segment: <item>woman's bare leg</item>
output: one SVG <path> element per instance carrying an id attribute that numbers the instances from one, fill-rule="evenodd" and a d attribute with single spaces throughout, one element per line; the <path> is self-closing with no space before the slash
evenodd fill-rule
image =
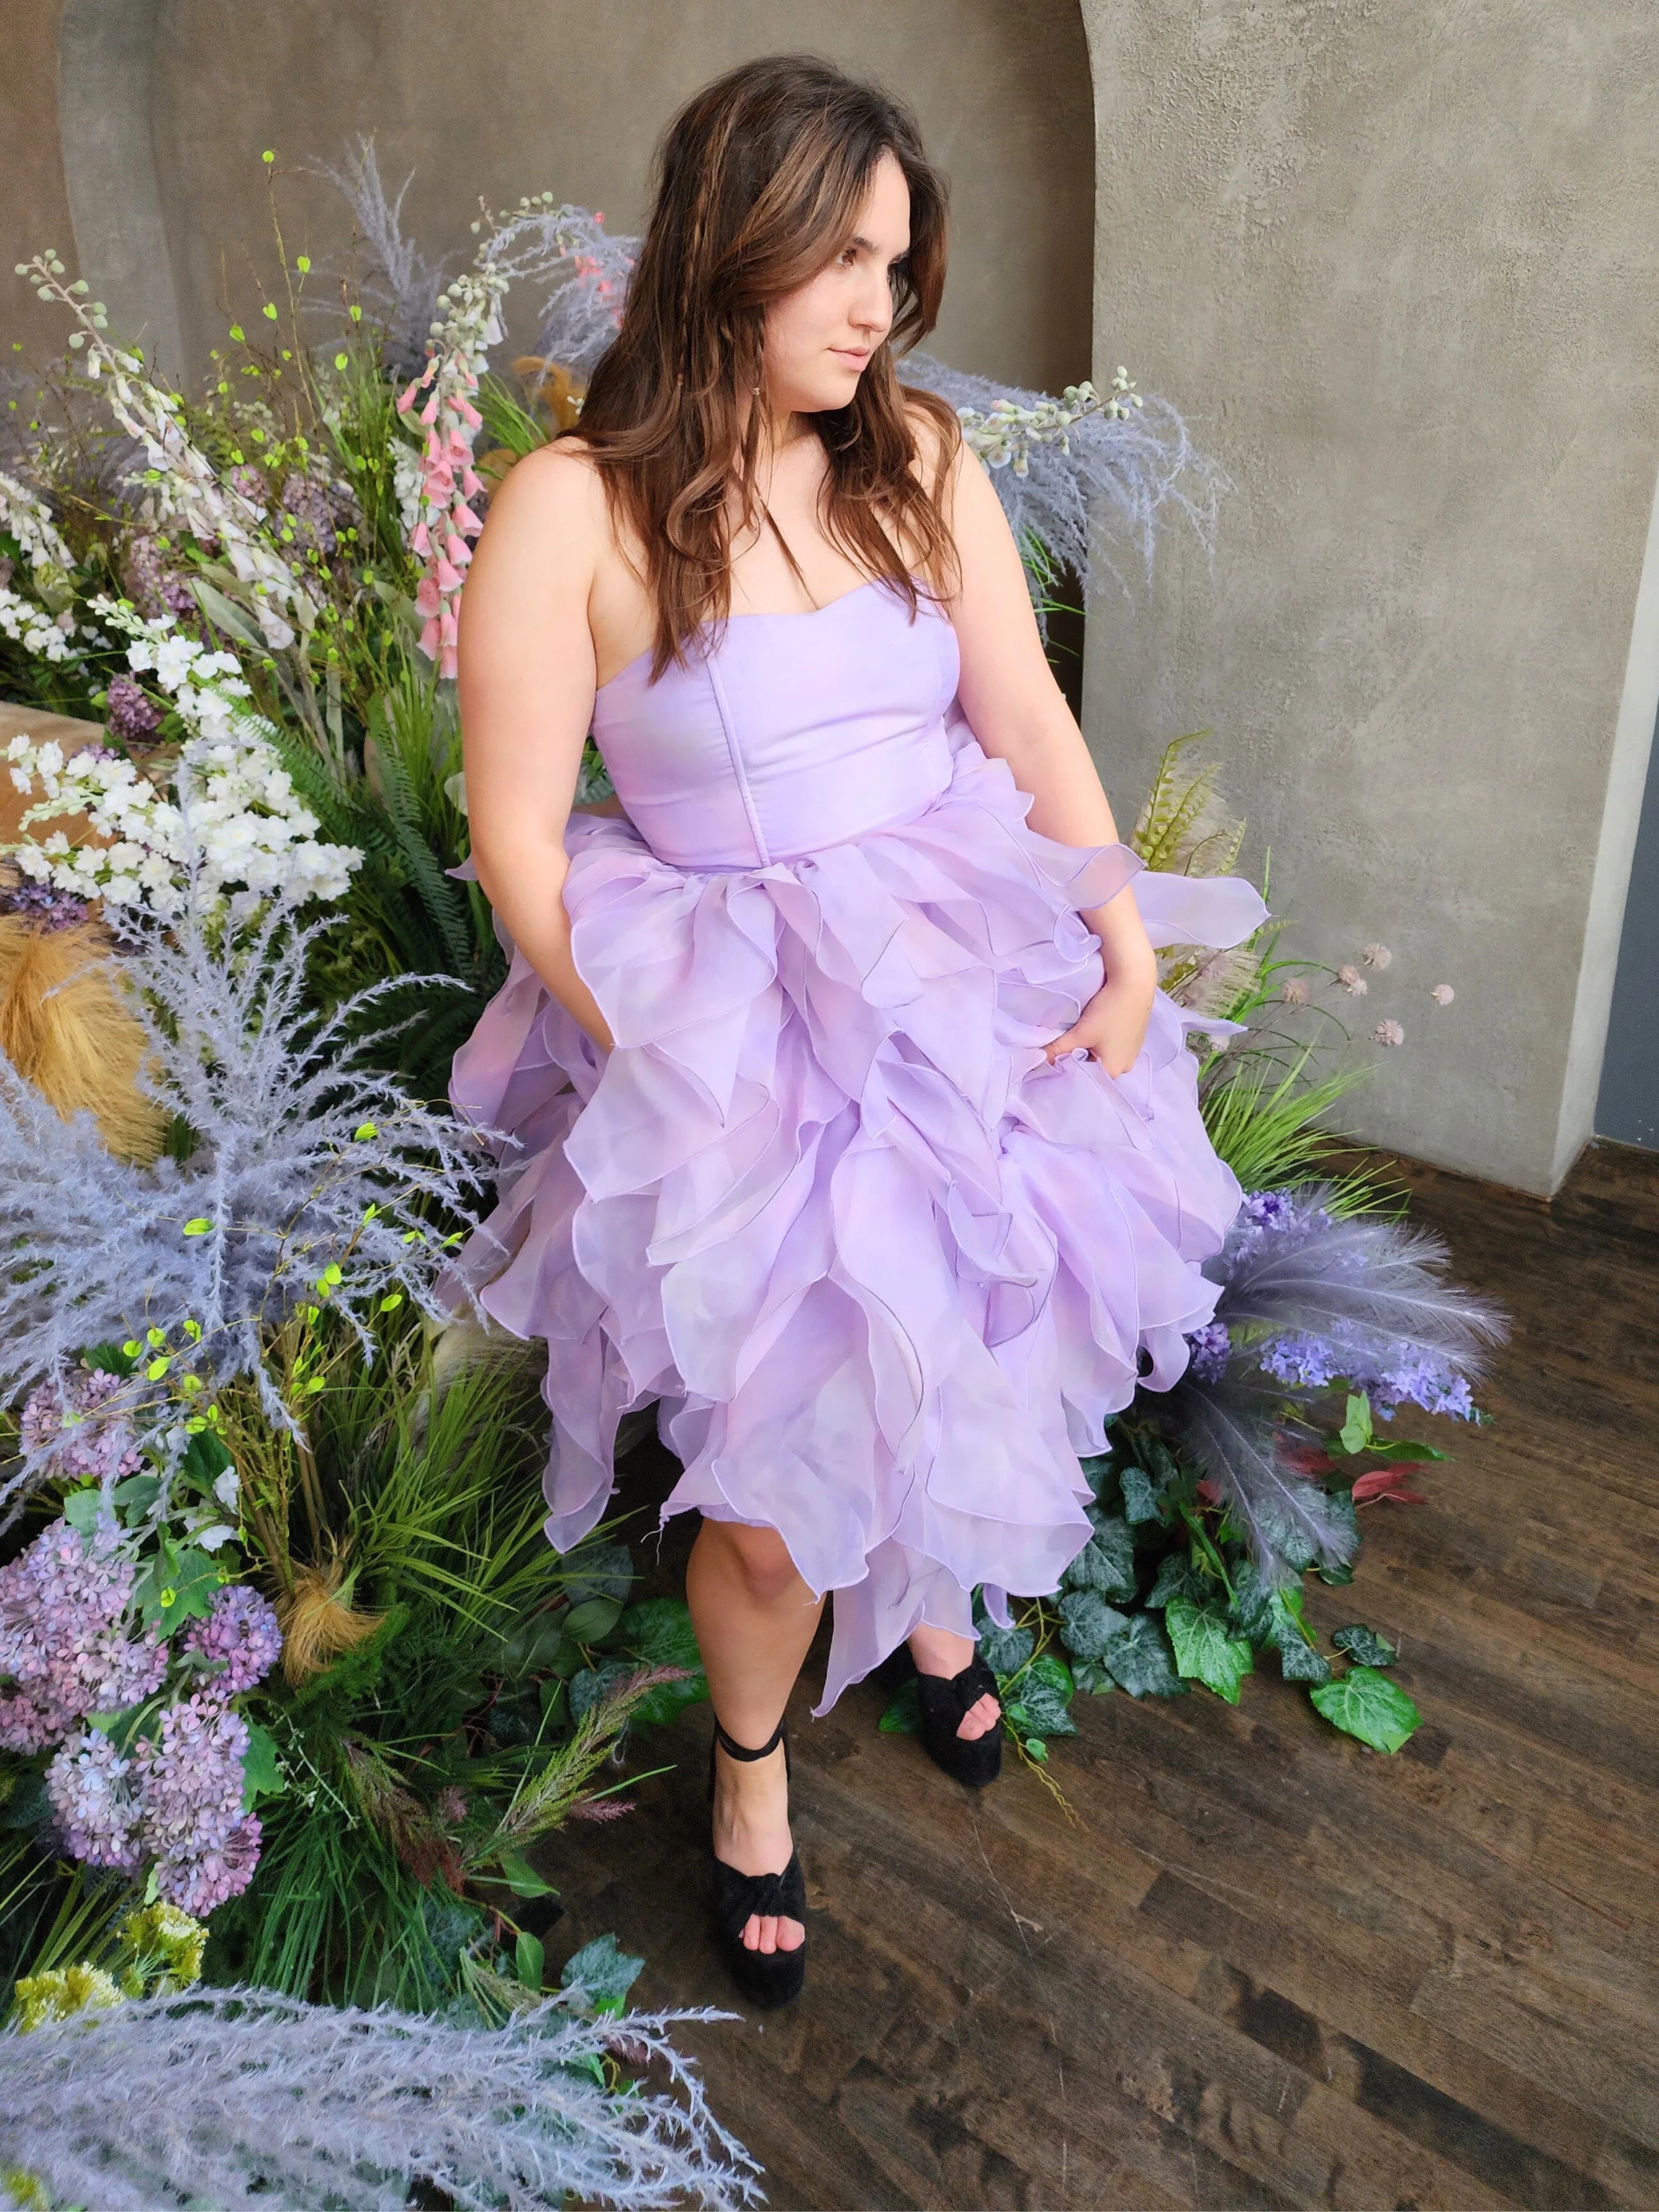
<path id="1" fill-rule="evenodd" d="M 918 1627 L 907 1640 L 920 1672 L 951 1678 L 971 1662 L 976 1646 L 974 1639 L 926 1625 Z M 975 1740 L 999 1724 L 1001 1715 L 1000 1702 L 988 1693 L 980 1698 L 963 1717 L 956 1734 L 965 1740 Z"/>
<path id="2" fill-rule="evenodd" d="M 765 1742 L 776 1726 L 817 1628 L 822 1607 L 796 1569 L 781 1536 L 773 1530 L 704 1518 L 687 1569 L 687 1595 L 716 1714 L 729 1735 L 746 1747 Z M 716 1750 L 713 1839 L 716 1856 L 745 1875 L 781 1871 L 792 1854 L 785 1766 L 781 1745 L 763 1760 L 738 1761 Z M 751 1916 L 742 1933 L 745 1946 L 765 1952 L 793 1949 L 805 1940 L 805 1928 L 791 1917 Z"/>

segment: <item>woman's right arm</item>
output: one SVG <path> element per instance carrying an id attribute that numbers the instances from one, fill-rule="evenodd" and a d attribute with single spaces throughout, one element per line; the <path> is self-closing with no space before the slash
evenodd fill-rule
<path id="1" fill-rule="evenodd" d="M 562 894 L 568 863 L 563 842 L 595 696 L 596 665 L 587 608 L 606 528 L 603 489 L 593 465 L 571 447 L 556 445 L 519 461 L 495 494 L 462 592 L 459 637 L 459 679 L 466 792 L 472 855 L 479 882 L 514 941 L 556 1000 L 605 1051 L 613 1042 L 599 1005 L 574 967 Z"/>

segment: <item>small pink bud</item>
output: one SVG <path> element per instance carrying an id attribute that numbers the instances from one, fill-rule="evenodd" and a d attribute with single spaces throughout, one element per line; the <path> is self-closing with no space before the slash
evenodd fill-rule
<path id="1" fill-rule="evenodd" d="M 1432 988 L 1431 994 L 1442 1007 L 1448 1006 L 1453 1002 L 1455 994 L 1453 987 L 1444 983 L 1440 983 Z"/>
<path id="2" fill-rule="evenodd" d="M 1391 963 L 1392 955 L 1389 948 L 1380 944 L 1373 944 L 1364 948 L 1362 957 L 1365 963 L 1379 970 L 1385 969 Z"/>
<path id="3" fill-rule="evenodd" d="M 1350 963 L 1345 963 L 1337 969 L 1337 979 L 1352 996 L 1365 996 L 1369 987 L 1364 978 L 1361 976 L 1357 967 Z"/>
<path id="4" fill-rule="evenodd" d="M 1307 1005 L 1309 999 L 1309 988 L 1305 981 L 1298 976 L 1287 980 L 1282 987 L 1280 997 L 1288 1005 L 1297 1006 Z"/>
<path id="5" fill-rule="evenodd" d="M 1372 1033 L 1378 1044 L 1387 1047 L 1399 1046 L 1404 1042 L 1404 1033 L 1401 1025 L 1396 1021 L 1386 1019 L 1378 1024 Z"/>

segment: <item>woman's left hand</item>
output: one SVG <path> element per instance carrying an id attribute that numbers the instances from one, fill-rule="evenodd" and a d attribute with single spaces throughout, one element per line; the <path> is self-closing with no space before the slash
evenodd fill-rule
<path id="1" fill-rule="evenodd" d="M 1156 988 L 1156 971 L 1133 961 L 1118 969 L 1088 1002 L 1074 1025 L 1043 1048 L 1049 1065 L 1081 1047 L 1114 1078 L 1126 1074 L 1138 1058 L 1145 1042 Z"/>

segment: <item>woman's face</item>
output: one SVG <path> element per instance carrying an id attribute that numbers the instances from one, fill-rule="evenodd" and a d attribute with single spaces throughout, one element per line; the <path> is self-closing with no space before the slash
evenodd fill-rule
<path id="1" fill-rule="evenodd" d="M 909 249 L 909 191 L 902 169 L 891 152 L 884 152 L 877 164 L 854 224 L 854 239 L 815 277 L 768 307 L 765 324 L 764 373 L 768 400 L 776 416 L 841 408 L 851 402 L 865 363 L 886 335 L 895 313 L 890 271 Z"/>

